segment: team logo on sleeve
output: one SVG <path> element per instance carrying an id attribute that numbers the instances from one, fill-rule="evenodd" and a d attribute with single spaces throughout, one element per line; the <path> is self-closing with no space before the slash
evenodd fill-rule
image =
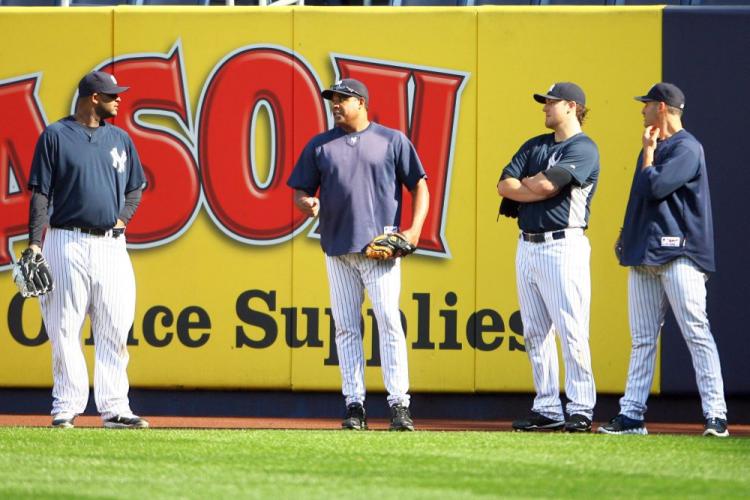
<path id="1" fill-rule="evenodd" d="M 113 161 L 112 166 L 116 169 L 118 173 L 123 173 L 125 170 L 125 163 L 127 159 L 126 151 L 125 153 L 124 149 L 120 155 L 114 146 L 110 152 Z"/>

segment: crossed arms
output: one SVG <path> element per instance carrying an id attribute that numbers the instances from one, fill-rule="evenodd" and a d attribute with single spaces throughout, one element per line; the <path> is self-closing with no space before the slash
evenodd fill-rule
<path id="1" fill-rule="evenodd" d="M 497 185 L 497 191 L 500 196 L 524 203 L 541 201 L 555 196 L 560 190 L 542 171 L 534 176 L 518 179 L 510 177 L 500 180 Z"/>

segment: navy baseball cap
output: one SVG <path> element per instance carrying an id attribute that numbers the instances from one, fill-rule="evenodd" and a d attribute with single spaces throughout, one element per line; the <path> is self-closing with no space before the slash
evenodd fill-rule
<path id="1" fill-rule="evenodd" d="M 106 94 L 118 94 L 126 91 L 130 88 L 126 86 L 119 86 L 114 76 L 108 73 L 101 71 L 94 71 L 85 75 L 80 81 L 78 87 L 79 96 L 84 97 L 89 96 L 95 93 Z"/>
<path id="2" fill-rule="evenodd" d="M 661 82 L 652 86 L 645 96 L 636 96 L 635 99 L 642 102 L 663 102 L 668 105 L 675 108 L 684 109 L 685 105 L 685 98 L 684 94 L 676 85 L 665 82 Z"/>
<path id="3" fill-rule="evenodd" d="M 570 82 L 558 82 L 551 86 L 545 94 L 534 94 L 533 96 L 536 101 L 544 104 L 546 99 L 561 100 L 572 101 L 585 107 L 585 95 L 581 87 L 574 83 Z"/>
<path id="4" fill-rule="evenodd" d="M 366 105 L 369 100 L 369 95 L 367 87 L 363 83 L 358 80 L 350 78 L 347 78 L 336 81 L 330 88 L 323 91 L 322 96 L 326 99 L 331 100 L 334 94 L 341 94 L 360 98 L 364 98 Z"/>

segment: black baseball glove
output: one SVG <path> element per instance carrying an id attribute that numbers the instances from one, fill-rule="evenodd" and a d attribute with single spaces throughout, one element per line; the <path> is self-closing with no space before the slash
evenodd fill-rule
<path id="1" fill-rule="evenodd" d="M 507 198 L 502 198 L 499 208 L 498 217 L 499 219 L 499 215 L 504 215 L 505 217 L 516 218 L 518 217 L 519 211 L 520 203 L 514 200 Z"/>
<path id="2" fill-rule="evenodd" d="M 376 237 L 365 247 L 364 252 L 368 258 L 376 260 L 385 260 L 394 259 L 400 257 L 404 257 L 414 252 L 417 248 L 407 240 L 405 236 L 400 233 L 389 233 L 380 235 Z"/>
<path id="3" fill-rule="evenodd" d="M 53 282 L 48 263 L 41 253 L 35 253 L 31 248 L 27 248 L 22 254 L 20 259 L 14 264 L 12 274 L 15 283 L 23 297 L 37 297 L 45 294 L 53 289 Z"/>

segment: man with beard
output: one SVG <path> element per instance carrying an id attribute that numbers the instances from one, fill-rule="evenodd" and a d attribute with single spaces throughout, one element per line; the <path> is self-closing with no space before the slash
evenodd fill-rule
<path id="1" fill-rule="evenodd" d="M 557 430 L 562 429 L 571 432 L 590 432 L 596 396 L 589 346 L 590 288 L 590 244 L 584 232 L 588 225 L 591 203 L 599 175 L 599 156 L 597 146 L 581 129 L 587 110 L 584 92 L 577 84 L 566 82 L 553 84 L 546 93 L 533 95 L 535 101 L 544 104 L 545 126 L 554 132 L 534 137 L 523 144 L 502 172 L 497 188 L 502 198 L 500 213 L 510 217 L 517 217 L 520 230 L 516 259 L 516 276 L 525 345 L 532 369 L 536 395 L 530 416 L 512 422 L 513 429 L 520 431 Z M 559 334 L 565 366 L 565 391 L 568 399 L 566 420 L 559 394 L 559 373 L 555 333 Z"/>
<path id="2" fill-rule="evenodd" d="M 144 172 L 133 142 L 125 131 L 105 121 L 117 115 L 121 93 L 127 91 L 108 72 L 94 71 L 80 79 L 75 113 L 45 128 L 37 143 L 28 184 L 32 193 L 29 224 L 29 247 L 34 253 L 42 252 L 50 267 L 54 289 L 40 298 L 43 320 L 52 345 L 53 384 L 52 427 L 72 429 L 76 416 L 84 411 L 89 397 L 88 372 L 80 341 L 80 334 L 86 315 L 90 317 L 95 347 L 94 394 L 96 405 L 106 428 L 148 428 L 147 421 L 133 414 L 129 406 L 127 368 L 129 358 L 126 341 L 135 315 L 135 280 L 132 265 L 126 250 L 125 228 L 137 209 L 146 182 Z M 46 224 L 48 228 L 43 240 L 43 229 Z"/>

